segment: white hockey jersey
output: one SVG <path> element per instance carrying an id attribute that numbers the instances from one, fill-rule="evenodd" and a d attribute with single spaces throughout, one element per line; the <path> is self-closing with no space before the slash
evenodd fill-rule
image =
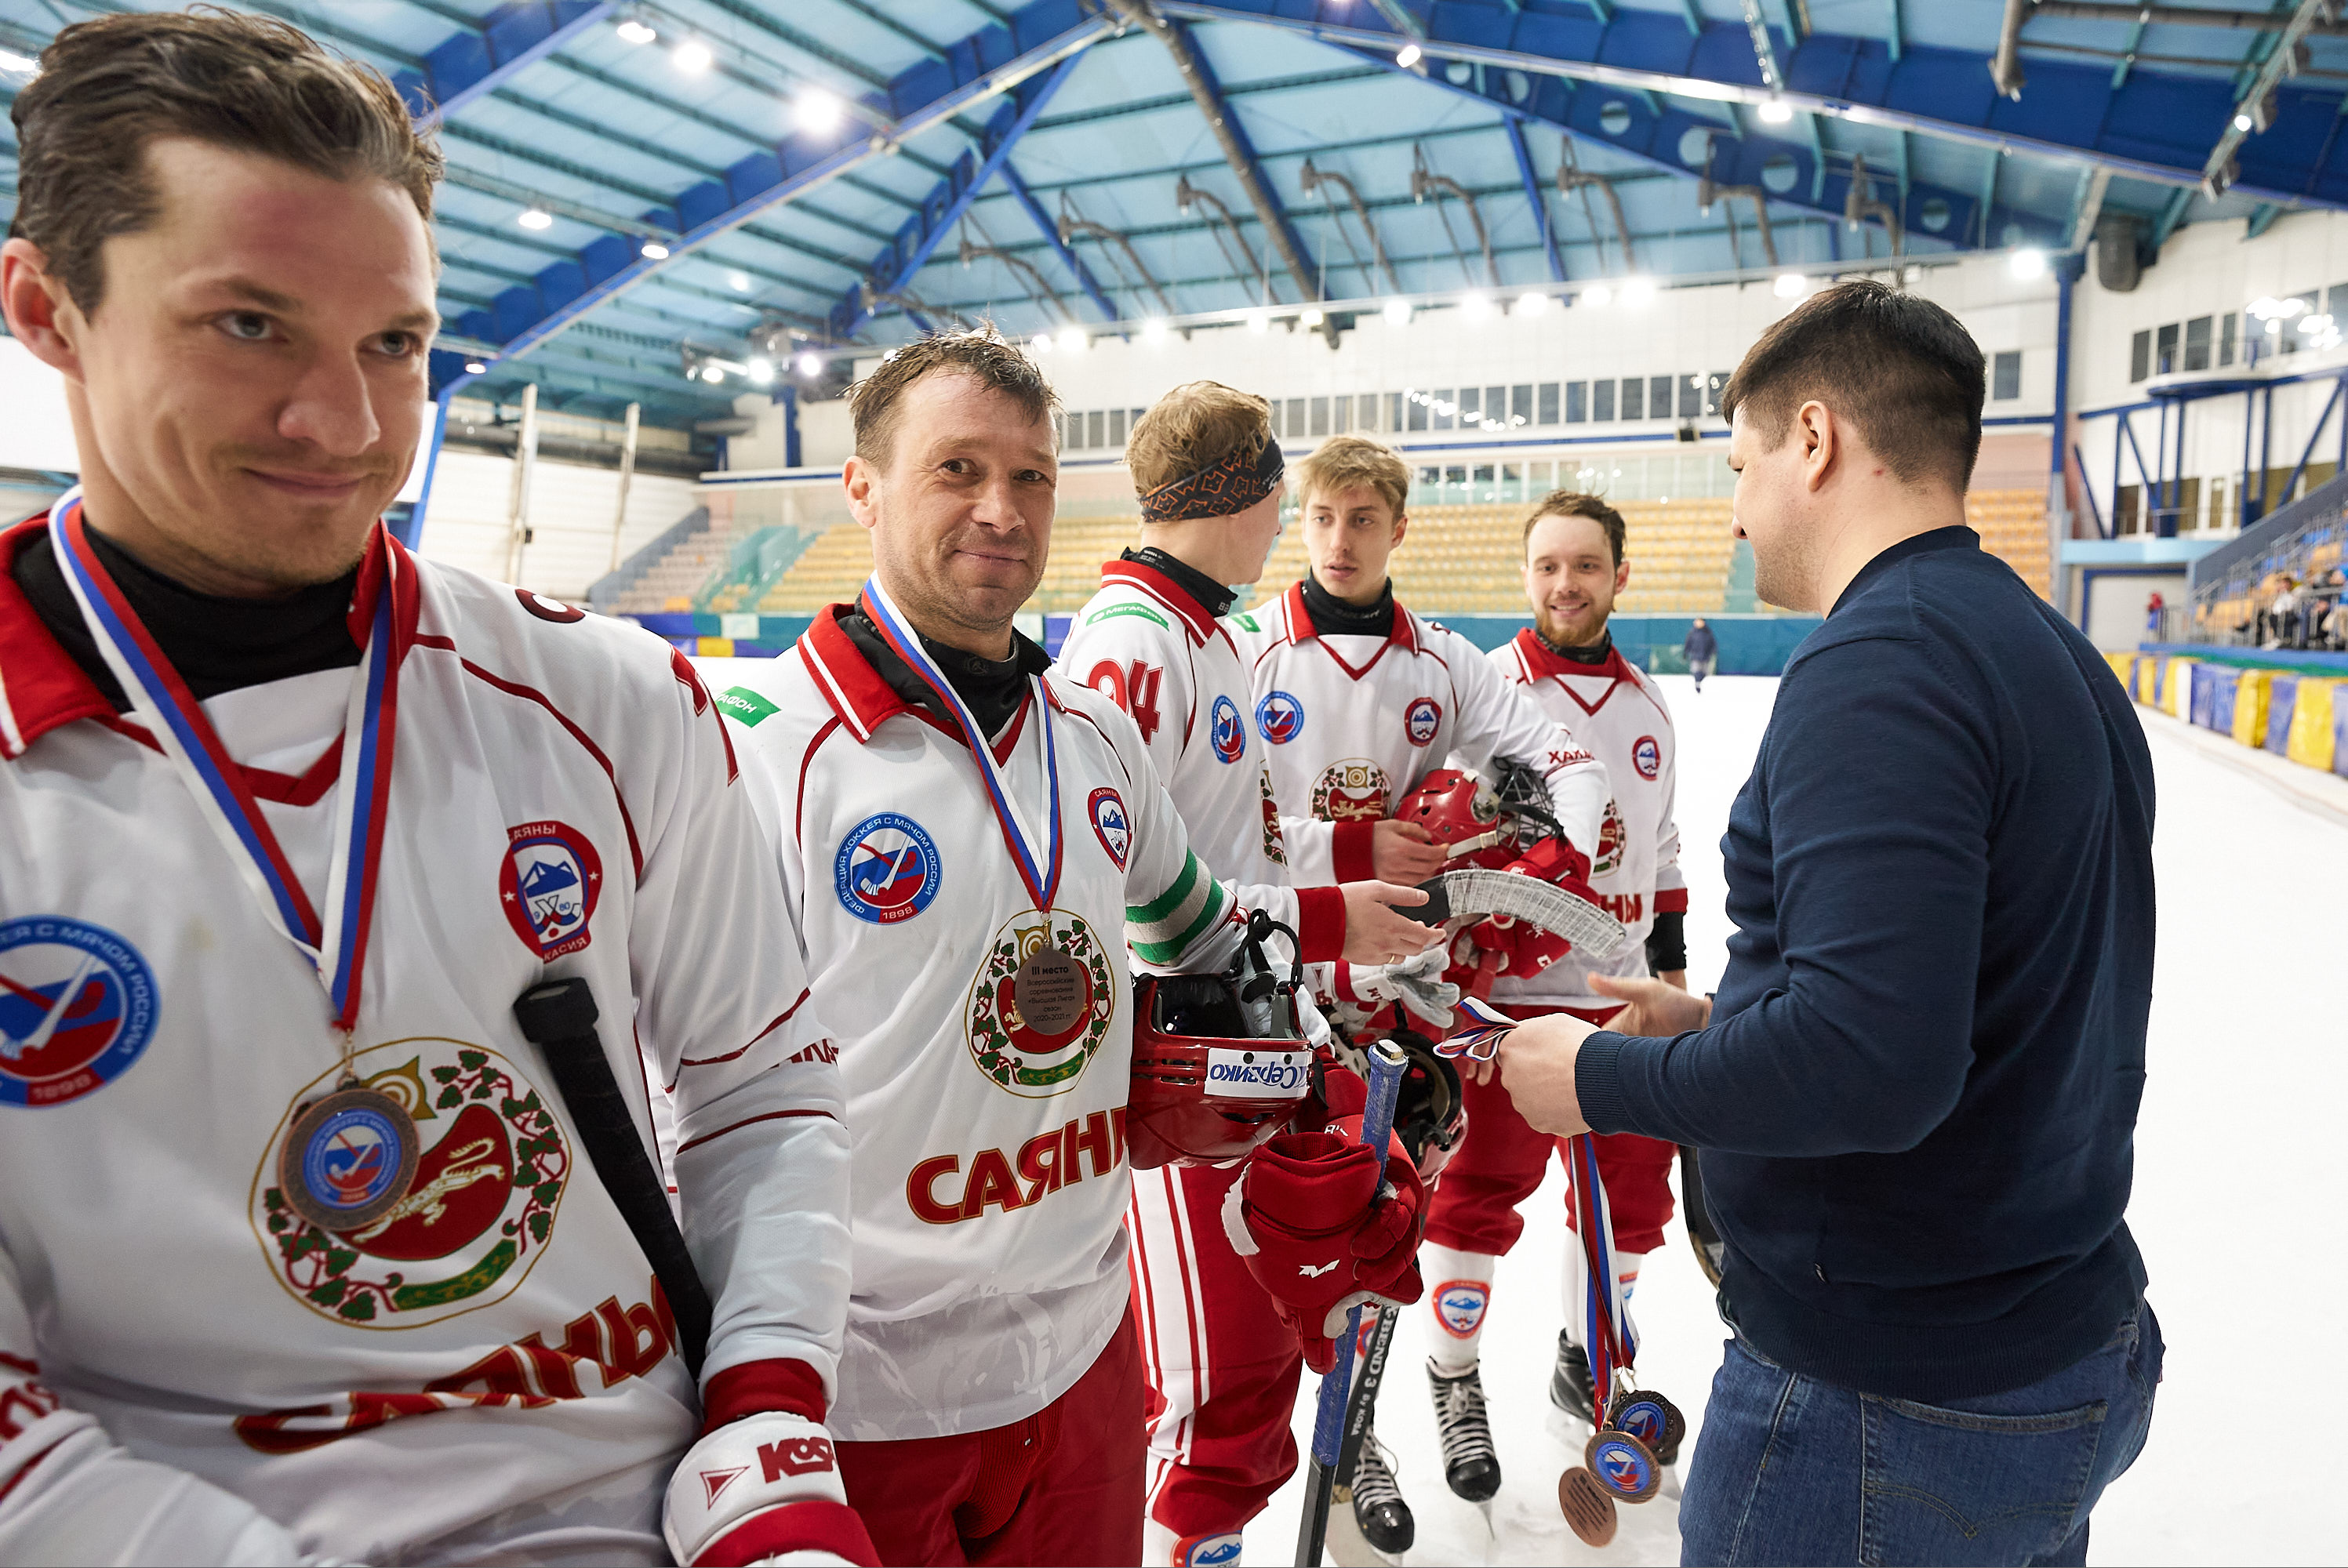
<path id="1" fill-rule="evenodd" d="M 790 651 L 716 699 L 731 723 L 804 939 L 810 983 L 840 1058 L 853 1143 L 853 1291 L 833 1432 L 848 1440 L 899 1440 L 983 1430 L 1026 1419 L 1063 1394 L 1091 1367 L 1127 1312 L 1125 1111 L 1130 1078 L 1129 941 L 1138 956 L 1166 968 L 1220 969 L 1237 951 L 1231 897 L 1195 856 L 1132 721 L 1107 698 L 1055 670 L 1042 677 L 1046 712 L 1031 698 L 992 742 L 1009 801 L 1039 829 L 1048 721 L 1063 832 L 1058 886 L 1039 915 L 960 731 L 897 694 L 837 624 L 833 605 Z M 1022 998 L 1031 959 L 1053 989 Z"/>
<path id="2" fill-rule="evenodd" d="M 1466 638 L 1396 606 L 1389 636 L 1319 636 L 1308 616 L 1300 582 L 1261 609 L 1228 618 L 1251 661 L 1250 687 L 1295 876 L 1300 883 L 1355 880 L 1371 876 L 1371 830 L 1428 774 L 1457 755 L 1462 766 L 1482 769 L 1495 755 L 1510 757 L 1543 771 L 1556 815 L 1573 845 L 1587 854 L 1598 840 L 1609 792 L 1606 769 L 1560 723 L 1498 672 Z"/>
<path id="3" fill-rule="evenodd" d="M 1535 976 L 1498 979 L 1491 999 L 1498 1006 L 1596 1009 L 1616 1004 L 1591 990 L 1588 975 L 1638 976 L 1648 973 L 1644 944 L 1658 912 L 1686 910 L 1688 895 L 1679 864 L 1679 835 L 1674 815 L 1676 750 L 1672 718 L 1659 688 L 1614 650 L 1602 665 L 1580 664 L 1552 653 L 1529 627 L 1487 658 L 1604 763 L 1612 791 L 1591 856 L 1590 883 L 1597 902 L 1626 927 L 1628 939 L 1607 958 L 1591 961 L 1577 948 Z"/>
<path id="4" fill-rule="evenodd" d="M 686 1154 L 683 1222 L 717 1304 L 710 1368 L 779 1356 L 833 1376 L 844 1314 L 846 1141 L 839 1095 L 778 894 L 756 866 L 757 827 L 710 697 L 684 661 L 646 633 L 408 554 L 378 529 L 355 595 L 353 635 L 366 639 L 377 595 L 391 594 L 396 714 L 352 1071 L 414 1118 L 419 1157 L 407 1194 L 374 1224 L 330 1233 L 296 1214 L 281 1193 L 280 1157 L 298 1109 L 338 1081 L 342 1043 L 314 968 L 269 921 L 175 767 L 62 651 L 8 574 L 38 522 L 0 536 L 0 1561 L 209 1561 L 240 1551 L 387 1562 L 557 1544 L 611 1561 L 668 1561 L 658 1533 L 663 1489 L 701 1417 L 665 1302 L 511 1008 L 520 992 L 549 977 L 591 980 L 607 1055 L 652 1148 L 647 1061 L 672 1081 L 686 1145 L 749 1150 L 757 1190 L 794 1195 L 743 1227 L 738 1203 L 703 1202 Z M 203 705 L 312 900 L 324 904 L 350 669 L 224 692 Z"/>
<path id="5" fill-rule="evenodd" d="M 1262 741 L 1247 720 L 1251 699 L 1247 666 L 1230 631 L 1167 576 L 1143 562 L 1117 560 L 1104 564 L 1101 589 L 1077 614 L 1057 658 L 1064 671 L 1108 697 L 1133 718 L 1162 781 L 1179 809 L 1193 846 L 1217 876 L 1242 885 L 1241 899 L 1299 930 L 1304 963 L 1335 959 L 1344 937 L 1343 897 L 1331 888 L 1308 889 L 1311 920 L 1303 926 Z"/>

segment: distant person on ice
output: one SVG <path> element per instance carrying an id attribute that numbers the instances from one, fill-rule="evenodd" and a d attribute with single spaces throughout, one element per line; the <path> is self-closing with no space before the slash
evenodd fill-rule
<path id="1" fill-rule="evenodd" d="M 1715 634 L 1702 617 L 1696 617 L 1683 644 L 1683 653 L 1699 694 L 1703 682 L 1713 672 L 1717 658 L 1717 641 Z"/>
<path id="2" fill-rule="evenodd" d="M 2096 651 L 1965 527 L 1963 496 L 1980 442 L 1983 356 L 1955 318 L 1931 302 L 1864 281 L 1824 291 L 1765 333 L 1725 389 L 1739 532 L 1753 543 L 1762 599 L 1827 618 L 1789 660 L 1752 775 L 1734 805 L 1724 845 L 1728 911 L 1738 927 L 1715 1005 L 1653 979 L 1591 982 L 1633 1006 L 1607 1030 L 1560 1013 L 1519 1027 L 1499 1044 L 1504 1084 L 1529 1124 L 1556 1133 L 1634 1132 L 1700 1147 L 1704 1193 L 1725 1246 L 1723 1310 L 1735 1329 L 1710 1395 L 1680 1509 L 1685 1563 L 2085 1563 L 2092 1508 L 2143 1446 L 2164 1350 L 2125 1213 L 2143 1076 L 2154 938 L 2151 761 L 2129 700 Z"/>

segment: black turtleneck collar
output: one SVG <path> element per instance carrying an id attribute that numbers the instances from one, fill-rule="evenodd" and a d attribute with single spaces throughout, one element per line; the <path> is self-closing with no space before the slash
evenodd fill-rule
<path id="1" fill-rule="evenodd" d="M 1237 596 L 1231 589 L 1188 563 L 1155 546 L 1121 550 L 1120 559 L 1158 571 L 1193 600 L 1210 618 L 1219 618 L 1228 613 Z"/>
<path id="2" fill-rule="evenodd" d="M 197 700 L 257 684 L 359 663 L 362 652 L 348 630 L 347 620 L 358 570 L 273 600 L 219 597 L 192 591 L 149 567 L 92 527 L 85 530 L 98 559 Z M 46 628 L 118 713 L 131 706 L 86 624 L 46 531 L 26 542 L 15 557 L 11 574 Z"/>
<path id="3" fill-rule="evenodd" d="M 1014 630 L 1012 656 L 1003 661 L 991 660 L 921 637 L 922 648 L 938 665 L 987 736 L 996 737 L 1019 710 L 1027 694 L 1027 679 L 1049 670 L 1052 659 L 1040 646 Z M 898 696 L 930 711 L 951 726 L 957 722 L 936 695 L 883 639 L 861 609 L 850 608 L 839 615 L 837 624 L 873 669 Z"/>
<path id="4" fill-rule="evenodd" d="M 1601 638 L 1593 644 L 1580 647 L 1561 645 L 1551 641 L 1536 629 L 1534 634 L 1545 649 L 1561 658 L 1578 664 L 1594 666 L 1605 664 L 1612 654 L 1611 630 L 1601 630 Z"/>
<path id="5" fill-rule="evenodd" d="M 1328 592 L 1309 571 L 1301 585 L 1309 618 L 1317 635 L 1363 635 L 1385 637 L 1392 634 L 1396 610 L 1390 579 L 1382 588 L 1380 596 L 1368 606 L 1354 606 Z"/>

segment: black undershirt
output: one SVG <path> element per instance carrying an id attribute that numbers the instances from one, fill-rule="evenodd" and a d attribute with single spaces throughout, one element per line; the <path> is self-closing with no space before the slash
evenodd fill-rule
<path id="1" fill-rule="evenodd" d="M 1394 625 L 1395 611 L 1391 580 L 1382 586 L 1380 596 L 1368 606 L 1356 606 L 1341 600 L 1325 589 L 1309 571 L 1303 582 L 1303 595 L 1310 620 L 1317 636 L 1347 635 L 1390 636 Z"/>
<path id="2" fill-rule="evenodd" d="M 346 625 L 358 571 L 272 600 L 220 597 L 196 592 L 155 571 L 92 527 L 85 531 L 99 560 L 198 702 L 241 688 L 358 663 L 362 655 Z M 100 654 L 48 536 L 44 532 L 28 540 L 15 559 L 11 575 L 46 629 L 118 713 L 132 706 Z"/>
<path id="3" fill-rule="evenodd" d="M 1203 572 L 1157 547 L 1123 549 L 1120 559 L 1150 568 L 1168 578 L 1211 618 L 1227 614 L 1237 596 L 1226 586 L 1219 583 Z"/>
<path id="4" fill-rule="evenodd" d="M 1051 668 L 1051 657 L 1039 646 L 1015 630 L 1012 631 L 1013 653 L 1007 660 L 991 660 L 921 637 L 922 647 L 937 664 L 988 738 L 995 737 L 1017 712 L 1028 692 L 1028 679 Z M 930 711 L 948 724 L 958 726 L 956 719 L 923 680 L 889 646 L 862 610 L 850 609 L 839 615 L 837 624 L 876 671 L 899 697 Z"/>
<path id="5" fill-rule="evenodd" d="M 1578 664 L 1594 666 L 1605 663 L 1612 652 L 1611 630 L 1602 630 L 1600 640 L 1594 644 L 1578 647 L 1559 644 L 1551 641 L 1536 629 L 1534 633 L 1544 648 L 1558 656 Z"/>

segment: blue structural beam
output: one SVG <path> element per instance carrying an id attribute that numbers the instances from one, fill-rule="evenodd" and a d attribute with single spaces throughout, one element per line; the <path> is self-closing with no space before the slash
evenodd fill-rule
<path id="1" fill-rule="evenodd" d="M 2116 82 L 2109 67 L 2032 56 L 2029 83 L 2018 101 L 1998 95 L 1979 51 L 1907 44 L 1895 60 L 1885 39 L 1818 32 L 1787 45 L 1785 101 L 1796 108 L 1877 126 L 2103 165 L 2117 174 L 2173 185 L 2199 186 L 2204 160 L 2237 111 L 2231 84 L 2222 76 L 2189 77 L 2138 67 Z M 1708 22 L 1694 36 L 1668 12 L 1617 10 L 1609 23 L 1579 15 L 1437 3 L 1429 9 L 1422 47 L 1432 59 L 1456 59 L 1516 72 L 1529 96 L 1560 75 L 1600 88 L 1587 97 L 1623 103 L 1639 120 L 1641 91 L 1761 104 L 1767 97 L 1744 23 Z M 2342 95 L 2302 81 L 2281 86 L 2272 128 L 2243 143 L 2235 190 L 2255 198 L 2348 209 L 2348 139 L 2330 137 Z M 1161 11 L 1189 19 L 1256 23 L 1393 56 L 1403 37 L 1334 0 L 1162 0 Z"/>
<path id="2" fill-rule="evenodd" d="M 395 77 L 393 84 L 419 122 L 432 123 L 491 93 L 526 67 L 607 20 L 617 8 L 616 0 L 508 0 L 469 28 L 459 32 L 425 55 L 423 71 L 403 70 Z"/>
<path id="3" fill-rule="evenodd" d="M 551 338 L 603 303 L 747 221 L 885 153 L 890 139 L 853 121 L 829 131 L 803 131 L 745 157 L 716 178 L 703 179 L 643 216 L 679 233 L 664 258 L 645 258 L 632 238 L 608 234 L 496 295 L 486 309 L 468 312 L 452 325 L 461 335 L 498 343 L 508 361 Z M 900 140 L 942 122 L 1073 55 L 1103 36 L 1109 24 L 1075 0 L 1031 0 L 1004 18 L 941 48 L 940 55 L 911 67 L 860 100 L 864 114 L 887 121 Z M 463 356 L 436 353 L 432 357 L 433 390 L 465 378 Z"/>
<path id="4" fill-rule="evenodd" d="M 1544 187 L 1537 173 L 1523 132 L 1520 119 L 1509 116 L 1502 121 L 1523 183 L 1524 190 L 1541 239 L 1551 281 L 1563 282 L 1567 277 L 1550 220 Z"/>
<path id="5" fill-rule="evenodd" d="M 983 129 L 978 151 L 966 150 L 903 225 L 892 243 L 874 257 L 870 272 L 880 292 L 896 293 L 904 291 L 975 199 L 1004 166 L 1014 148 L 1080 63 L 1081 55 L 1069 56 L 1047 72 L 1030 77 L 1007 95 Z M 850 340 L 871 315 L 860 285 L 851 287 L 830 313 L 830 333 L 835 343 Z"/>
<path id="6" fill-rule="evenodd" d="M 1056 224 L 1007 160 L 999 169 L 999 175 L 1008 190 L 1025 210 L 1048 243 L 1105 319 L 1115 323 L 1121 314 L 1083 261 L 1062 238 Z"/>
<path id="7" fill-rule="evenodd" d="M 1280 200 L 1274 185 L 1264 172 L 1262 160 L 1197 38 L 1179 21 L 1169 25 L 1184 45 L 1197 71 L 1196 80 L 1214 107 L 1214 114 L 1229 137 L 1229 149 L 1245 169 L 1236 169 L 1253 189 L 1250 195 L 1260 219 L 1277 231 L 1273 238 L 1296 275 L 1292 280 L 1305 302 L 1323 295 L 1316 267 Z"/>

